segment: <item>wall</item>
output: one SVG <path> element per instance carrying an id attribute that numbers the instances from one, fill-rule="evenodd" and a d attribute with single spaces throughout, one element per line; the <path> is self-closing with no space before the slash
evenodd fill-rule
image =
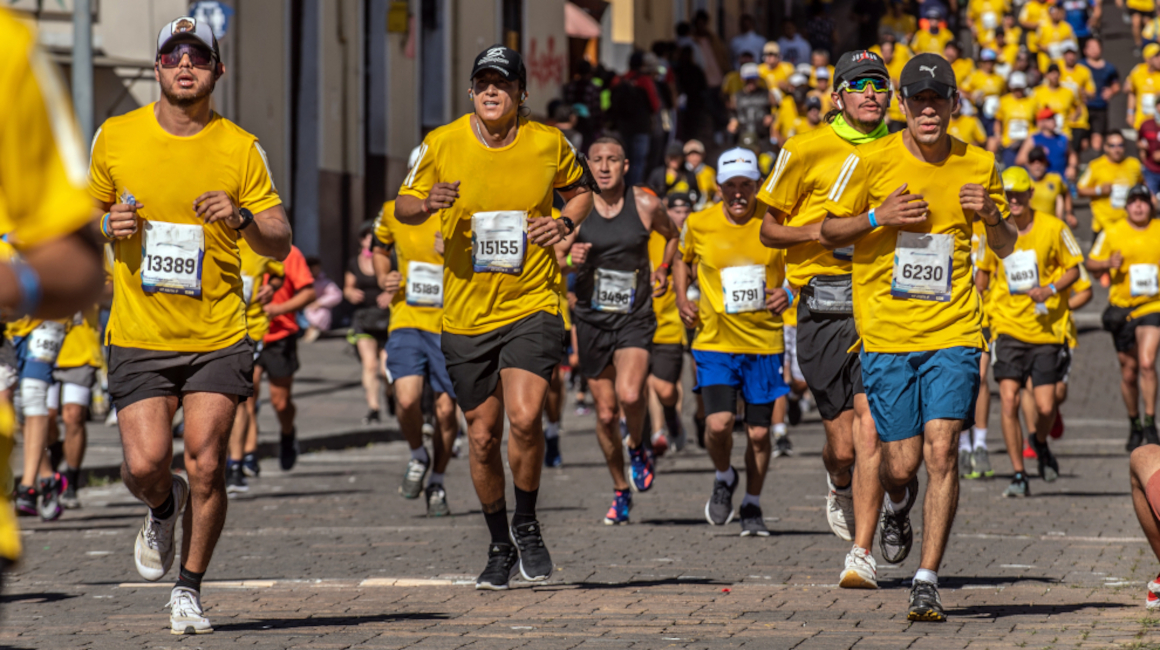
<path id="1" fill-rule="evenodd" d="M 524 57 L 528 75 L 528 99 L 526 104 L 536 116 L 544 116 L 549 102 L 559 96 L 561 87 L 567 80 L 568 52 L 567 36 L 564 27 L 564 9 L 562 0 L 534 0 L 525 2 L 525 21 L 523 33 L 523 48 L 521 53 Z"/>

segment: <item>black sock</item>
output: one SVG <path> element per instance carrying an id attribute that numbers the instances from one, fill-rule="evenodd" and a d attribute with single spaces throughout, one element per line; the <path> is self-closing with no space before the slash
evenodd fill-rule
<path id="1" fill-rule="evenodd" d="M 530 491 L 524 491 L 517 487 L 514 487 L 516 503 L 514 512 L 511 523 L 513 527 L 528 523 L 536 520 L 535 507 L 538 494 L 538 489 Z"/>
<path id="2" fill-rule="evenodd" d="M 1139 416 L 1134 416 L 1136 417 L 1129 416 L 1130 425 L 1131 431 L 1139 431 L 1142 427 L 1141 420 Z"/>
<path id="3" fill-rule="evenodd" d="M 154 519 L 163 520 L 171 517 L 174 513 L 176 505 L 173 495 L 171 491 L 167 497 L 166 501 L 157 508 L 150 508 L 151 514 Z"/>
<path id="4" fill-rule="evenodd" d="M 1155 425 L 1155 415 L 1145 415 L 1143 419 L 1143 426 L 1150 427 Z"/>
<path id="5" fill-rule="evenodd" d="M 77 490 L 81 487 L 79 483 L 80 473 L 80 469 L 71 467 L 66 465 L 65 474 L 68 484 L 74 486 Z"/>
<path id="6" fill-rule="evenodd" d="M 485 512 L 484 515 L 489 531 L 492 543 L 510 543 L 510 536 L 508 528 L 507 509 L 505 505 L 496 511 L 491 513 Z"/>
<path id="7" fill-rule="evenodd" d="M 671 406 L 662 406 L 665 425 L 668 430 L 671 437 L 675 438 L 679 436 L 681 428 L 678 412 L 675 405 Z"/>
<path id="8" fill-rule="evenodd" d="M 185 567 L 181 565 L 176 587 L 187 588 L 199 592 L 202 580 L 204 576 L 204 572 L 198 573 L 190 571 Z"/>

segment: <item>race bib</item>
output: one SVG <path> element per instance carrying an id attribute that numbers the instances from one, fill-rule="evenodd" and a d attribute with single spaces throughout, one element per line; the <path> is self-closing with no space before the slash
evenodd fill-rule
<path id="1" fill-rule="evenodd" d="M 1062 45 L 1061 41 L 1056 43 L 1052 43 L 1047 46 L 1048 54 L 1052 60 L 1059 60 L 1062 56 Z"/>
<path id="2" fill-rule="evenodd" d="M 249 305 L 253 301 L 254 297 L 255 278 L 252 276 L 243 274 L 242 277 L 243 291 L 242 291 L 245 304 Z"/>
<path id="3" fill-rule="evenodd" d="M 1012 253 L 1002 261 L 1007 281 L 1009 294 L 1025 294 L 1032 289 L 1039 286 L 1039 279 L 1037 259 L 1037 253 L 1033 250 L 1019 250 Z"/>
<path id="4" fill-rule="evenodd" d="M 597 268 L 594 274 L 594 288 L 590 305 L 595 310 L 612 313 L 628 313 L 634 301 L 636 284 L 636 272 L 609 270 Z"/>
<path id="5" fill-rule="evenodd" d="M 1143 114 L 1150 117 L 1155 114 L 1156 102 L 1156 94 L 1152 93 L 1141 94 L 1141 110 Z"/>
<path id="6" fill-rule="evenodd" d="M 201 280 L 204 255 L 204 241 L 203 226 L 194 224 L 178 224 L 145 220 L 142 245 L 141 280 L 144 291 L 148 293 L 169 293 L 197 297 L 201 297 Z"/>
<path id="7" fill-rule="evenodd" d="M 1130 294 L 1132 297 L 1145 296 L 1154 296 L 1160 293 L 1160 279 L 1158 279 L 1158 265 L 1154 264 L 1134 264 L 1129 267 Z"/>
<path id="8" fill-rule="evenodd" d="M 721 270 L 721 277 L 723 292 L 725 313 L 730 314 L 759 311 L 765 308 L 765 286 L 766 270 L 764 266 L 756 265 L 729 267 Z"/>
<path id="9" fill-rule="evenodd" d="M 61 323 L 54 321 L 45 321 L 35 328 L 28 336 L 27 354 L 29 359 L 53 365 L 55 364 L 59 355 L 66 332 L 65 326 Z"/>
<path id="10" fill-rule="evenodd" d="M 946 302 L 950 301 L 951 277 L 953 266 L 953 236 L 949 234 L 935 234 L 915 233 L 902 231 L 898 233 L 894 262 L 891 295 L 905 299 L 916 299 Z"/>
<path id="11" fill-rule="evenodd" d="M 1000 97 L 996 95 L 985 96 L 983 102 L 983 115 L 989 119 L 993 119 L 998 110 L 1000 103 Z"/>
<path id="12" fill-rule="evenodd" d="M 522 211 L 496 211 L 475 213 L 472 217 L 472 228 L 473 232 L 472 249 L 474 271 L 478 273 L 504 273 L 517 275 L 521 273 L 525 255 L 527 236 L 527 213 Z"/>
<path id="13" fill-rule="evenodd" d="M 1126 206 L 1128 193 L 1130 189 L 1130 185 L 1113 184 L 1111 188 L 1110 199 L 1110 204 L 1113 209 L 1124 209 Z"/>
<path id="14" fill-rule="evenodd" d="M 1013 119 L 1008 122 L 1007 129 L 1007 135 L 1010 140 L 1023 140 L 1027 138 L 1029 134 L 1029 124 L 1027 120 L 1023 119 Z"/>
<path id="15" fill-rule="evenodd" d="M 989 31 L 997 28 L 999 24 L 999 19 L 997 13 L 992 11 L 987 11 L 982 14 L 981 18 L 984 29 Z"/>
<path id="16" fill-rule="evenodd" d="M 1064 115 L 1060 113 L 1055 113 L 1054 117 L 1056 129 L 1058 133 L 1062 133 L 1065 125 L 1065 119 Z"/>
<path id="17" fill-rule="evenodd" d="M 838 248 L 833 250 L 833 255 L 836 259 L 844 261 L 852 261 L 854 252 L 854 245 Z"/>
<path id="18" fill-rule="evenodd" d="M 409 261 L 405 291 L 406 295 L 406 304 L 413 306 L 432 307 L 443 307 L 443 265 L 414 261 Z"/>

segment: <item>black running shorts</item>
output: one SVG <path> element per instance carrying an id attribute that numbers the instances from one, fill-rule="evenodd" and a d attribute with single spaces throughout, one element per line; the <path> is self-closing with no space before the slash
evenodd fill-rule
<path id="1" fill-rule="evenodd" d="M 861 364 L 858 353 L 848 351 L 859 339 L 853 316 L 813 315 L 808 306 L 808 301 L 803 299 L 798 305 L 797 350 L 798 363 L 823 419 L 834 420 L 844 411 L 853 409 L 854 394 L 864 393 Z"/>
<path id="2" fill-rule="evenodd" d="M 297 335 L 291 335 L 273 342 L 264 342 L 256 361 L 257 365 L 264 369 L 270 379 L 282 379 L 292 377 L 300 368 L 297 351 Z"/>
<path id="3" fill-rule="evenodd" d="M 653 343 L 650 359 L 650 374 L 662 381 L 676 384 L 680 382 L 684 356 L 684 346 L 680 344 L 657 344 Z"/>
<path id="4" fill-rule="evenodd" d="M 193 392 L 208 392 L 235 395 L 245 399 L 253 394 L 253 341 L 247 336 L 238 342 L 221 350 L 201 353 L 157 351 L 111 345 L 109 353 L 109 393 L 117 409 L 123 409 L 136 402 L 153 397 L 178 396 Z"/>
<path id="5" fill-rule="evenodd" d="M 573 321 L 577 334 L 579 365 L 582 376 L 589 379 L 599 376 L 613 361 L 613 357 L 616 350 L 627 348 L 640 348 L 651 352 L 653 346 L 652 342 L 657 326 L 655 316 L 652 311 L 643 311 L 630 319 L 620 328 L 607 330 L 596 327 L 578 319 Z"/>
<path id="6" fill-rule="evenodd" d="M 1051 385 L 1064 380 L 1068 370 L 1070 353 L 1066 344 L 1034 344 L 1021 341 L 1005 334 L 999 334 L 991 346 L 993 369 L 993 376 L 998 382 L 1005 379 L 1018 381 L 1022 387 L 1030 377 L 1033 386 Z"/>

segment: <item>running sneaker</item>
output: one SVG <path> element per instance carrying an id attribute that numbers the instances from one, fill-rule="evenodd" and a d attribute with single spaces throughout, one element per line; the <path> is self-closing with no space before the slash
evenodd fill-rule
<path id="1" fill-rule="evenodd" d="M 801 404 L 801 398 L 791 393 L 787 397 L 787 416 L 788 422 L 792 427 L 800 424 L 803 414 Z"/>
<path id="2" fill-rule="evenodd" d="M 1059 476 L 1059 465 L 1049 447 L 1047 442 L 1039 443 L 1035 441 L 1036 450 L 1038 458 L 1038 468 L 1039 476 L 1046 482 L 1054 482 Z"/>
<path id="3" fill-rule="evenodd" d="M 1057 409 L 1055 419 L 1052 428 L 1049 433 L 1049 436 L 1053 439 L 1058 439 L 1062 437 L 1065 431 L 1065 427 L 1061 413 Z"/>
<path id="4" fill-rule="evenodd" d="M 619 426 L 620 432 L 622 439 L 626 444 L 630 437 L 630 432 L 629 432 L 626 418 L 619 418 Z"/>
<path id="5" fill-rule="evenodd" d="M 845 558 L 845 567 L 841 574 L 839 587 L 849 589 L 878 589 L 876 562 L 869 551 L 860 547 L 855 544 Z"/>
<path id="6" fill-rule="evenodd" d="M 994 476 L 994 471 L 990 463 L 988 450 L 983 447 L 977 447 L 972 453 L 972 462 L 976 478 L 980 477 L 991 478 Z"/>
<path id="7" fill-rule="evenodd" d="M 1147 424 L 1142 427 L 1142 431 L 1144 439 L 1144 444 L 1160 444 L 1160 435 L 1158 435 L 1156 424 Z"/>
<path id="8" fill-rule="evenodd" d="M 880 518 L 880 547 L 884 560 L 889 564 L 898 564 L 905 560 L 911 550 L 913 543 L 913 534 L 909 514 L 917 498 L 918 486 L 918 481 L 916 476 L 907 486 L 907 501 L 901 512 L 896 513 L 891 510 L 889 492 L 884 497 L 884 502 Z"/>
<path id="9" fill-rule="evenodd" d="M 583 402 L 578 402 L 576 406 L 575 412 L 577 416 L 585 416 L 589 414 L 592 410 Z"/>
<path id="10" fill-rule="evenodd" d="M 545 580 L 551 576 L 554 570 L 554 566 L 541 534 L 541 524 L 537 521 L 532 521 L 516 526 L 511 526 L 509 530 L 511 538 L 519 553 L 519 570 L 524 580 L 535 582 Z"/>
<path id="11" fill-rule="evenodd" d="M 826 496 L 827 504 L 826 514 L 828 523 L 832 531 L 841 539 L 848 542 L 853 541 L 855 522 L 855 517 L 852 493 L 852 484 L 845 489 L 844 494 L 837 491 L 830 478 L 827 476 L 828 491 Z"/>
<path id="12" fill-rule="evenodd" d="M 562 458 L 560 450 L 559 437 L 554 438 L 545 438 L 545 458 L 544 463 L 546 467 L 560 467 L 562 464 Z"/>
<path id="13" fill-rule="evenodd" d="M 739 510 L 742 530 L 740 536 L 745 537 L 755 536 L 760 537 L 769 537 L 770 533 L 764 521 L 763 513 L 759 505 L 752 504 L 743 504 Z"/>
<path id="14" fill-rule="evenodd" d="M 249 491 L 249 486 L 244 474 L 241 463 L 231 464 L 227 467 L 226 484 L 226 488 L 227 494 L 243 493 Z"/>
<path id="15" fill-rule="evenodd" d="M 1033 460 L 1037 459 L 1037 454 L 1034 448 L 1029 441 L 1035 438 L 1035 435 L 1032 431 L 1024 442 L 1023 457 L 1026 460 Z"/>
<path id="16" fill-rule="evenodd" d="M 379 409 L 369 409 L 367 413 L 362 420 L 362 424 L 365 426 L 377 426 L 381 423 Z"/>
<path id="17" fill-rule="evenodd" d="M 15 499 L 15 506 L 18 514 L 22 516 L 38 516 L 38 507 L 37 505 L 39 493 L 35 487 L 24 485 L 19 485 L 16 490 Z"/>
<path id="18" fill-rule="evenodd" d="M 1153 610 L 1160 609 L 1160 575 L 1158 575 L 1156 579 L 1147 583 L 1146 610 Z"/>
<path id="19" fill-rule="evenodd" d="M 489 548 L 487 565 L 476 581 L 476 590 L 507 590 L 510 579 L 517 571 L 519 557 L 515 546 L 507 543 L 492 543 Z"/>
<path id="20" fill-rule="evenodd" d="M 775 437 L 774 446 L 772 453 L 772 457 L 791 456 L 796 452 L 794 452 L 791 441 L 787 433 L 782 435 Z"/>
<path id="21" fill-rule="evenodd" d="M 1021 472 L 1015 474 L 1011 482 L 1002 495 L 1004 497 L 1025 497 L 1030 495 L 1029 487 L 1029 483 L 1025 475 Z"/>
<path id="22" fill-rule="evenodd" d="M 672 440 L 674 451 L 679 452 L 683 451 L 686 447 L 688 443 L 687 437 L 687 433 L 682 423 L 680 423 L 678 427 L 678 431 Z"/>
<path id="23" fill-rule="evenodd" d="M 38 509 L 38 513 L 42 521 L 53 521 L 59 518 L 64 508 L 61 500 L 67 481 L 61 474 L 55 473 L 52 477 L 39 479 L 41 499 Z"/>
<path id="24" fill-rule="evenodd" d="M 947 618 L 941 602 L 937 585 L 921 580 L 914 580 L 911 591 L 910 600 L 910 607 L 908 613 L 908 620 L 912 621 L 933 622 L 945 622 Z"/>
<path id="25" fill-rule="evenodd" d="M 658 431 L 653 434 L 651 441 L 653 458 L 660 458 L 665 454 L 669 447 L 669 442 L 664 432 L 665 431 Z"/>
<path id="26" fill-rule="evenodd" d="M 732 503 L 733 494 L 739 483 L 739 474 L 734 470 L 734 478 L 732 485 L 720 480 L 714 480 L 712 495 L 705 507 L 706 520 L 712 525 L 725 525 L 731 522 L 734 515 Z"/>
<path id="27" fill-rule="evenodd" d="M 631 484 L 634 490 L 640 492 L 645 492 L 652 488 L 654 477 L 654 465 L 652 455 L 643 445 L 637 449 L 630 449 L 629 452 L 631 468 Z"/>
<path id="28" fill-rule="evenodd" d="M 460 429 L 453 443 L 451 454 L 452 458 L 459 458 L 463 452 L 463 448 L 466 443 L 466 436 L 462 429 Z"/>
<path id="29" fill-rule="evenodd" d="M 290 471 L 296 463 L 297 458 L 299 454 L 299 448 L 296 436 L 296 428 L 289 435 L 281 434 L 280 441 L 280 463 L 282 471 Z"/>
<path id="30" fill-rule="evenodd" d="M 1134 423 L 1131 426 L 1128 440 L 1125 447 L 1127 452 L 1130 453 L 1143 444 L 1144 440 L 1143 429 Z"/>
<path id="31" fill-rule="evenodd" d="M 427 504 L 427 517 L 438 517 L 449 516 L 451 512 L 447 503 L 446 492 L 442 484 L 434 483 L 428 485 L 425 491 L 425 495 Z"/>
<path id="32" fill-rule="evenodd" d="M 974 468 L 973 463 L 973 455 L 970 449 L 960 448 L 958 454 L 959 477 L 963 479 L 974 479 L 979 477 Z"/>
<path id="33" fill-rule="evenodd" d="M 608 511 L 603 520 L 605 525 L 621 525 L 629 523 L 630 511 L 632 503 L 632 494 L 631 490 L 616 490 L 614 493 L 614 498 Z"/>
<path id="34" fill-rule="evenodd" d="M 183 587 L 174 587 L 169 601 L 165 606 L 171 610 L 171 633 L 175 635 L 184 635 L 207 634 L 213 632 L 213 627 L 205 616 L 200 603 L 200 596 L 197 591 Z"/>
<path id="35" fill-rule="evenodd" d="M 260 465 L 256 453 L 250 452 L 243 455 L 242 467 L 243 473 L 246 477 L 255 478 L 260 477 Z"/>
<path id="36" fill-rule="evenodd" d="M 65 489 L 61 497 L 61 503 L 65 509 L 77 509 L 81 507 L 78 496 L 76 486 L 72 483 L 66 480 L 65 485 Z"/>
<path id="37" fill-rule="evenodd" d="M 407 464 L 402 483 L 399 489 L 399 493 L 406 499 L 416 499 L 423 491 L 423 481 L 430 467 L 430 461 L 424 462 L 411 457 Z"/>
<path id="38" fill-rule="evenodd" d="M 177 521 L 182 518 L 189 495 L 189 485 L 185 478 L 176 474 L 172 474 L 172 493 L 175 505 L 173 514 L 165 520 L 154 519 L 151 513 L 147 513 L 146 519 L 136 538 L 134 551 L 136 568 L 141 576 L 149 581 L 156 581 L 162 578 L 172 566 L 175 554 L 174 533 Z"/>

